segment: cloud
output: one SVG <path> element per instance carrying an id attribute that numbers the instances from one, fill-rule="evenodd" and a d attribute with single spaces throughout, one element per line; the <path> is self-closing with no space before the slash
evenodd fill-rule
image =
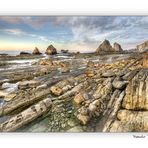
<path id="1" fill-rule="evenodd" d="M 33 34 L 26 32 L 25 32 L 20 29 L 1 29 L 0 31 L 5 33 L 8 34 L 18 36 L 27 36 L 35 38 L 45 42 L 48 42 L 50 40 L 45 36 L 44 36 Z"/>
<path id="2" fill-rule="evenodd" d="M 147 29 L 148 31 L 148 17 L 144 16 L 38 16 L 10 17 L 6 16 L 4 17 L 0 17 L 0 20 L 10 23 L 16 24 L 20 24 L 22 23 L 28 25 L 33 29 L 37 29 L 44 28 L 46 24 L 46 29 L 47 31 L 45 36 L 27 33 L 22 30 L 15 29 L 11 30 L 5 29 L 6 32 L 15 35 L 27 35 L 41 40 L 48 41 L 49 40 L 46 35 L 47 35 L 49 29 L 47 24 L 49 23 L 52 24 L 53 28 L 54 29 L 56 33 L 53 35 L 57 36 L 55 35 L 59 32 L 56 32 L 57 27 L 65 26 L 63 31 L 65 34 L 63 34 L 63 38 L 60 38 L 60 40 L 65 40 L 64 36 L 66 36 L 67 30 L 71 32 L 67 34 L 70 34 L 69 42 L 74 45 L 80 45 L 77 47 L 86 48 L 87 48 L 91 50 L 95 48 L 99 45 L 101 41 L 105 39 L 109 39 L 112 42 L 117 42 L 121 43 L 124 47 L 133 47 L 137 45 L 135 44 L 142 42 L 148 38 Z M 52 38 L 54 39 L 54 36 L 49 37 Z"/>

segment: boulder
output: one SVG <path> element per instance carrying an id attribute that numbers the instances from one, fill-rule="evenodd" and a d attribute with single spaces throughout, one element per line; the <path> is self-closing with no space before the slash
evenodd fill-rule
<path id="1" fill-rule="evenodd" d="M 137 49 L 139 52 L 143 52 L 147 50 L 148 50 L 148 41 L 145 41 L 144 43 L 137 45 Z"/>
<path id="2" fill-rule="evenodd" d="M 41 54 L 38 48 L 36 46 L 32 53 L 33 54 L 37 55 L 40 54 Z"/>
<path id="3" fill-rule="evenodd" d="M 61 73 L 65 73 L 70 71 L 70 66 L 69 62 L 60 62 L 59 65 L 59 69 L 58 69 Z"/>
<path id="4" fill-rule="evenodd" d="M 123 50 L 121 47 L 121 45 L 115 42 L 113 46 L 114 50 L 117 52 L 122 52 Z"/>
<path id="5" fill-rule="evenodd" d="M 102 42 L 96 50 L 97 53 L 103 53 L 110 52 L 114 52 L 114 50 L 110 44 L 111 43 L 107 40 L 104 40 L 103 43 Z"/>
<path id="6" fill-rule="evenodd" d="M 88 70 L 88 67 L 85 71 L 85 73 L 87 77 L 91 77 L 95 76 L 96 72 L 95 74 L 95 70 L 89 68 Z"/>
<path id="7" fill-rule="evenodd" d="M 79 93 L 75 95 L 74 100 L 73 100 L 76 105 L 79 105 L 86 100 L 88 100 L 88 95 L 85 93 L 87 92 L 81 91 Z"/>
<path id="8" fill-rule="evenodd" d="M 91 112 L 97 111 L 96 110 L 97 108 L 95 104 L 91 103 L 90 102 L 89 109 Z"/>
<path id="9" fill-rule="evenodd" d="M 63 93 L 62 89 L 57 86 L 52 86 L 50 89 L 51 93 L 55 95 L 56 96 L 58 96 L 62 94 Z"/>
<path id="10" fill-rule="evenodd" d="M 77 117 L 80 122 L 84 125 L 85 125 L 89 122 L 90 118 L 88 115 L 78 114 Z"/>
<path id="11" fill-rule="evenodd" d="M 48 55 L 52 55 L 57 54 L 57 52 L 56 48 L 52 45 L 49 45 L 51 46 L 47 46 L 49 47 L 47 48 L 45 53 Z"/>
<path id="12" fill-rule="evenodd" d="M 117 89 L 124 89 L 128 83 L 127 81 L 124 81 L 119 78 L 115 78 L 113 82 L 112 83 L 113 87 Z"/>
<path id="13" fill-rule="evenodd" d="M 31 81 L 22 81 L 18 82 L 18 88 L 20 89 L 33 88 L 37 87 L 40 83 L 39 82 L 34 80 L 29 80 Z"/>

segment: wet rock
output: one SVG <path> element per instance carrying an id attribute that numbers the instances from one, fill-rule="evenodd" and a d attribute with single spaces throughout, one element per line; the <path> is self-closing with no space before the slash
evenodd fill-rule
<path id="1" fill-rule="evenodd" d="M 6 82 L 7 83 L 3 83 L 1 87 L 3 89 L 7 92 L 9 92 L 7 93 L 13 92 L 18 90 L 18 84 L 17 83 L 15 84 L 10 83 Z"/>
<path id="2" fill-rule="evenodd" d="M 47 48 L 45 53 L 48 55 L 52 55 L 57 54 L 57 52 L 56 48 L 52 45 L 49 45 L 51 46 L 47 46 L 49 47 Z"/>
<path id="3" fill-rule="evenodd" d="M 11 93 L 7 95 L 4 97 L 5 102 L 6 101 L 10 101 L 16 97 L 16 94 L 15 93 Z"/>
<path id="4" fill-rule="evenodd" d="M 32 53 L 33 54 L 37 55 L 41 54 L 41 53 L 37 47 L 36 46 Z"/>

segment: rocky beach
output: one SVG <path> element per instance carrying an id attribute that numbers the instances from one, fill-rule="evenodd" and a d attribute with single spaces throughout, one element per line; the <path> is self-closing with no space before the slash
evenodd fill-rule
<path id="1" fill-rule="evenodd" d="M 61 53 L 58 53 L 56 48 L 52 45 L 48 46 L 44 54 L 36 47 L 32 53 L 21 52 L 20 54 L 15 56 L 5 55 L 6 54 L 0 55 L 0 132 L 148 132 L 148 61 L 147 42 L 141 44 L 136 47 L 136 52 L 128 52 L 123 50 L 120 44 L 116 43 L 112 46 L 108 40 L 104 40 L 99 46 L 94 53 L 71 53 L 66 50 L 61 49 Z"/>

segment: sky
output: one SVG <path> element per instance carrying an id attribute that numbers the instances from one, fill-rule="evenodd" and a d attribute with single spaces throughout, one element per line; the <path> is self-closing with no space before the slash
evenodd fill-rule
<path id="1" fill-rule="evenodd" d="M 67 49 L 72 52 L 80 51 L 81 52 L 94 52 L 99 45 L 103 40 L 108 39 L 112 45 L 115 41 L 120 44 L 124 50 L 135 48 L 139 44 L 147 40 L 148 40 L 148 17 L 146 16 L 86 16 L 0 16 L 0 51 L 9 50 L 13 51 L 14 50 L 18 50 L 23 51 L 32 50 L 36 47 L 43 51 L 51 44 L 60 51 L 62 49 Z"/>

